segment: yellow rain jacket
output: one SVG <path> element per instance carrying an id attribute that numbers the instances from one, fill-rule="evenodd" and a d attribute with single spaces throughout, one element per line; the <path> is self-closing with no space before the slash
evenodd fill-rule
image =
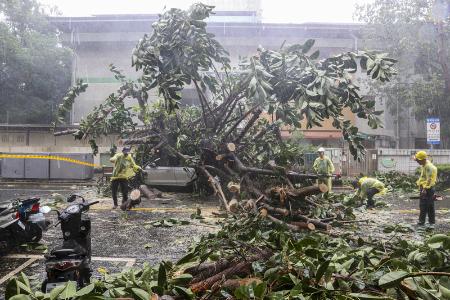
<path id="1" fill-rule="evenodd" d="M 141 167 L 137 165 L 131 155 L 132 154 L 129 154 L 125 157 L 123 153 L 118 153 L 109 160 L 114 163 L 114 167 L 112 175 L 111 180 L 120 179 L 128 179 L 134 176 L 136 171 L 140 169 L 141 169 Z"/>
<path id="2" fill-rule="evenodd" d="M 323 159 L 319 157 L 314 161 L 313 168 L 317 174 L 322 175 L 332 175 L 332 174 L 335 170 L 335 168 L 331 160 L 326 156 L 325 155 Z"/>
<path id="3" fill-rule="evenodd" d="M 429 189 L 435 186 L 437 178 L 437 169 L 431 162 L 427 160 L 426 164 L 423 166 L 421 166 L 421 173 L 419 178 L 417 182 L 417 185 L 421 188 L 425 189 Z"/>
<path id="4" fill-rule="evenodd" d="M 324 156 L 323 159 L 319 157 L 314 161 L 313 168 L 315 172 L 319 175 L 319 177 L 317 181 L 317 184 L 326 184 L 328 188 L 328 192 L 331 192 L 332 186 L 332 178 L 330 177 L 320 177 L 320 175 L 332 175 L 332 174 L 335 170 L 335 168 L 331 160 L 326 156 Z"/>
<path id="5" fill-rule="evenodd" d="M 378 190 L 379 191 L 378 195 L 381 195 L 386 194 L 387 190 L 385 187 L 384 183 L 374 178 L 366 177 L 362 177 L 359 181 L 360 188 L 358 189 L 357 194 L 356 194 L 359 198 L 364 199 L 367 197 L 367 193 L 369 189 L 374 188 Z"/>

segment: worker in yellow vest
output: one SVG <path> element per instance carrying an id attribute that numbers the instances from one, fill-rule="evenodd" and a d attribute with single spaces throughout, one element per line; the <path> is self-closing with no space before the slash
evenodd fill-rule
<path id="1" fill-rule="evenodd" d="M 366 207 L 369 209 L 374 207 L 375 205 L 373 198 L 376 195 L 384 195 L 387 191 L 383 182 L 380 181 L 375 178 L 365 177 L 360 178 L 360 179 L 353 182 L 353 188 L 357 189 L 356 196 L 360 198 L 363 202 L 367 197 L 367 202 Z"/>
<path id="2" fill-rule="evenodd" d="M 120 187 L 122 195 L 122 203 L 126 203 L 128 199 L 128 180 L 135 175 L 135 171 L 142 170 L 141 167 L 136 164 L 133 158 L 130 153 L 132 147 L 128 146 L 122 148 L 122 153 L 118 153 L 111 158 L 110 157 L 110 162 L 114 163 L 114 167 L 111 179 L 112 196 L 114 204 L 113 209 L 116 209 L 118 205 L 117 195 L 119 187 Z"/>
<path id="3" fill-rule="evenodd" d="M 325 149 L 322 147 L 320 147 L 317 152 L 318 152 L 319 156 L 314 162 L 313 167 L 314 170 L 318 176 L 317 184 L 326 184 L 328 188 L 328 192 L 331 192 L 332 186 L 332 175 L 335 170 L 335 168 L 330 158 L 328 158 L 325 154 Z"/>
<path id="4" fill-rule="evenodd" d="M 435 222 L 435 211 L 434 200 L 435 188 L 437 177 L 437 169 L 428 158 L 428 154 L 424 151 L 420 151 L 415 154 L 415 158 L 416 162 L 420 165 L 421 172 L 420 176 L 417 182 L 420 192 L 420 212 L 418 225 L 422 227 L 425 223 L 426 217 L 428 214 L 428 219 L 430 226 L 430 228 L 434 228 Z"/>

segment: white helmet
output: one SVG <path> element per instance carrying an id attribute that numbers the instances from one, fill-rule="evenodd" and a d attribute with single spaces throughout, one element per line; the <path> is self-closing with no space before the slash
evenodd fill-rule
<path id="1" fill-rule="evenodd" d="M 319 152 L 325 152 L 325 149 L 322 147 L 321 147 L 316 151 Z"/>

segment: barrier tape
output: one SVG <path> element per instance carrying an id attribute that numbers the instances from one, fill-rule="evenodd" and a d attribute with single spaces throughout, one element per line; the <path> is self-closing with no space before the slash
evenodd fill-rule
<path id="1" fill-rule="evenodd" d="M 66 157 L 50 155 L 39 155 L 19 154 L 0 154 L 0 159 L 2 158 L 23 159 L 41 159 L 52 160 L 63 161 L 76 164 L 81 165 L 92 167 L 100 167 L 102 166 L 91 163 Z"/>

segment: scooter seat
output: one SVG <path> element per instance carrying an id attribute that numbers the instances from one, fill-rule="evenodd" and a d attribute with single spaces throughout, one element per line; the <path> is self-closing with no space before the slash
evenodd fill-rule
<path id="1" fill-rule="evenodd" d="M 51 255 L 58 257 L 56 258 L 61 258 L 70 256 L 74 256 L 83 255 L 83 253 L 81 253 L 75 249 L 56 249 L 52 251 L 51 250 Z"/>

